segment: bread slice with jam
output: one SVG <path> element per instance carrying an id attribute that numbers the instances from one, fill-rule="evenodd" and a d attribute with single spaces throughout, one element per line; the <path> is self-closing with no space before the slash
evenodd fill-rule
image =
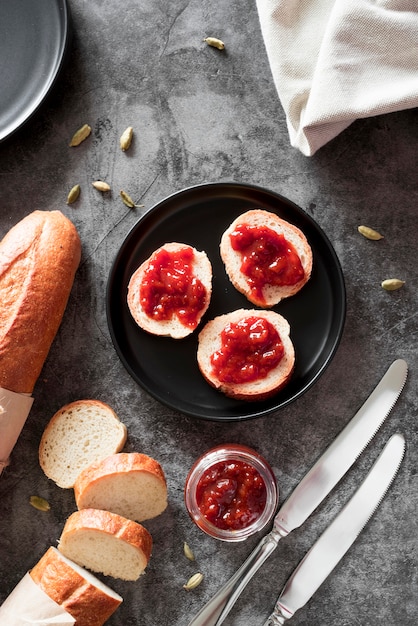
<path id="1" fill-rule="evenodd" d="M 259 401 L 264 400 L 278 393 L 290 380 L 294 369 L 295 359 L 294 347 L 290 337 L 290 325 L 284 317 L 272 310 L 241 309 L 217 317 L 207 323 L 199 334 L 197 358 L 199 368 L 203 376 L 210 385 L 231 398 L 248 401 Z"/>
<path id="2" fill-rule="evenodd" d="M 307 282 L 311 275 L 313 259 L 312 250 L 303 232 L 294 225 L 263 209 L 252 209 L 237 217 L 223 234 L 220 243 L 220 253 L 228 276 L 235 288 L 254 304 L 263 308 L 271 308 L 285 298 L 295 295 Z"/>
<path id="3" fill-rule="evenodd" d="M 212 267 L 206 252 L 197 250 L 190 245 L 175 242 L 165 244 L 153 252 L 151 256 L 138 267 L 131 277 L 128 286 L 127 302 L 131 315 L 140 328 L 151 334 L 181 339 L 191 334 L 199 324 L 210 303 L 212 291 Z"/>

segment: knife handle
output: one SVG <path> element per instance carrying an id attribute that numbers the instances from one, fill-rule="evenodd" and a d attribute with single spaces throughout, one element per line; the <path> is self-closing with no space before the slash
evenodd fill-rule
<path id="1" fill-rule="evenodd" d="M 258 544 L 240 568 L 200 611 L 196 616 L 189 624 L 189 626 L 220 626 L 225 619 L 241 593 L 252 577 L 267 559 L 277 546 L 279 541 L 284 535 L 280 533 L 280 530 L 274 527 Z"/>

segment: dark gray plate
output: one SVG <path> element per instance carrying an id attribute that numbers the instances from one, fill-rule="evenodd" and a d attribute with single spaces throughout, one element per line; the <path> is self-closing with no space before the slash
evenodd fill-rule
<path id="1" fill-rule="evenodd" d="M 110 273 L 107 289 L 107 313 L 110 332 L 116 350 L 123 364 L 135 380 L 151 395 L 166 405 L 191 416 L 212 420 L 241 420 L 265 415 L 285 406 L 299 397 L 316 382 L 330 362 L 338 346 L 344 326 L 346 308 L 344 279 L 338 259 L 330 242 L 318 225 L 300 208 L 280 195 L 256 186 L 231 183 L 201 185 L 178 192 L 154 206 L 137 223 L 128 234 L 117 255 Z M 314 260 L 311 279 L 298 294 L 278 304 L 274 309 L 288 319 L 296 354 L 295 370 L 290 383 L 274 397 L 264 402 L 250 403 L 229 399 L 209 386 L 199 372 L 196 357 L 198 331 L 182 341 L 158 337 L 143 332 L 134 322 L 127 305 L 127 286 L 132 273 L 157 248 L 167 242 L 174 241 L 189 244 L 207 253 L 213 265 L 213 293 L 211 303 L 202 323 L 216 316 L 240 308 L 253 308 L 250 302 L 235 290 L 227 277 L 219 252 L 219 244 L 222 233 L 239 214 L 256 206 L 274 212 L 284 219 L 298 226 L 305 234 L 312 247 Z"/>
<path id="2" fill-rule="evenodd" d="M 4 140 L 25 123 L 41 105 L 50 91 L 61 68 L 63 61 L 69 34 L 69 18 L 66 0 L 0 0 L 0 141 Z"/>

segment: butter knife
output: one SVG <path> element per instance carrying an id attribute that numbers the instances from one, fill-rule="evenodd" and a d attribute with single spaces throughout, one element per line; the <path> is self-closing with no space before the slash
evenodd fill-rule
<path id="1" fill-rule="evenodd" d="M 400 359 L 393 362 L 377 386 L 360 409 L 301 481 L 280 509 L 275 518 L 272 529 L 258 544 L 243 564 L 237 571 L 190 622 L 188 626 L 220 626 L 228 614 L 248 582 L 275 549 L 282 538 L 301 525 L 312 513 L 346 473 L 376 433 L 394 406 L 405 384 L 407 375 L 407 365 L 404 360 Z"/>
<path id="2" fill-rule="evenodd" d="M 307 603 L 343 557 L 357 538 L 376 510 L 396 476 L 405 452 L 405 440 L 401 434 L 396 434 L 391 437 L 364 481 L 353 496 L 304 557 L 288 580 L 278 599 L 273 612 L 263 626 L 281 626 L 294 615 L 296 611 Z"/>

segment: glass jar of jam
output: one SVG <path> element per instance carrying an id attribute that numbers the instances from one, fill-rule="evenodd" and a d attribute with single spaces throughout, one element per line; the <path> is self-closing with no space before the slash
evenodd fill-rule
<path id="1" fill-rule="evenodd" d="M 224 444 L 211 449 L 200 457 L 191 468 L 185 483 L 184 495 L 186 507 L 191 518 L 202 531 L 218 539 L 226 541 L 241 541 L 264 528 L 274 515 L 278 502 L 278 489 L 274 473 L 266 460 L 253 449 L 239 444 Z"/>

